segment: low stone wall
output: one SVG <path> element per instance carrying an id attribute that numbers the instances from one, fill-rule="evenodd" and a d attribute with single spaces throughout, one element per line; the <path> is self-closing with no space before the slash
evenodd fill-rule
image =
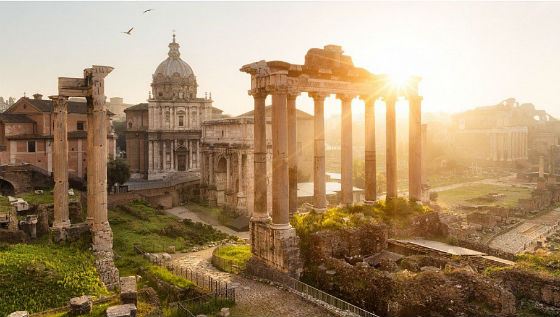
<path id="1" fill-rule="evenodd" d="M 165 187 L 140 189 L 122 193 L 116 193 L 108 195 L 108 204 L 109 208 L 119 206 L 136 199 L 144 199 L 154 206 L 159 206 L 165 209 L 171 208 L 187 201 L 198 201 L 200 197 L 198 186 L 198 181 L 191 181 L 189 182 L 181 183 Z"/>

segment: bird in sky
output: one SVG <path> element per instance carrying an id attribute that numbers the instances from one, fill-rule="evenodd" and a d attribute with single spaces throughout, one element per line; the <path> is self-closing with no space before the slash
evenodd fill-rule
<path id="1" fill-rule="evenodd" d="M 131 35 L 132 30 L 133 32 L 134 27 L 130 28 L 129 30 L 125 32 L 120 32 L 128 35 Z"/>
<path id="2" fill-rule="evenodd" d="M 144 14 L 154 10 L 155 9 L 148 9 L 146 10 L 143 11 Z"/>

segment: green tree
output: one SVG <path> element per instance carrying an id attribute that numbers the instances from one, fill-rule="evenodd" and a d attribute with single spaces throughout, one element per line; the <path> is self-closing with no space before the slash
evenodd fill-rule
<path id="1" fill-rule="evenodd" d="M 128 163 L 124 160 L 120 158 L 112 159 L 108 162 L 107 167 L 107 175 L 108 185 L 110 188 L 117 184 L 124 184 L 129 180 L 130 176 L 130 171 Z"/>

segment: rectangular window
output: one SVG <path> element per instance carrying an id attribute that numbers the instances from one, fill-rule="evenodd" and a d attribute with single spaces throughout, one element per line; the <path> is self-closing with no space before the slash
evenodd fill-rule
<path id="1" fill-rule="evenodd" d="M 78 121 L 77 124 L 77 130 L 80 131 L 84 131 L 84 123 L 86 122 L 82 121 Z"/>
<path id="2" fill-rule="evenodd" d="M 36 152 L 36 142 L 34 141 L 28 141 L 27 144 L 27 152 Z"/>
<path id="3" fill-rule="evenodd" d="M 179 116 L 178 119 L 178 125 L 180 126 L 184 126 L 184 118 L 183 116 Z"/>

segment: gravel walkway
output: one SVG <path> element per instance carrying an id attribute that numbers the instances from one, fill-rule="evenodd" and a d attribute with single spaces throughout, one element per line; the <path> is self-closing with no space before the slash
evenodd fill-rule
<path id="1" fill-rule="evenodd" d="M 330 312 L 307 301 L 294 294 L 287 291 L 265 283 L 260 282 L 237 275 L 222 272 L 213 267 L 210 262 L 214 247 L 200 251 L 186 254 L 176 254 L 173 258 L 173 263 L 187 268 L 193 269 L 229 283 L 236 288 L 236 304 L 231 310 L 231 317 L 245 317 L 249 316 L 268 317 L 329 317 L 334 316 Z"/>

